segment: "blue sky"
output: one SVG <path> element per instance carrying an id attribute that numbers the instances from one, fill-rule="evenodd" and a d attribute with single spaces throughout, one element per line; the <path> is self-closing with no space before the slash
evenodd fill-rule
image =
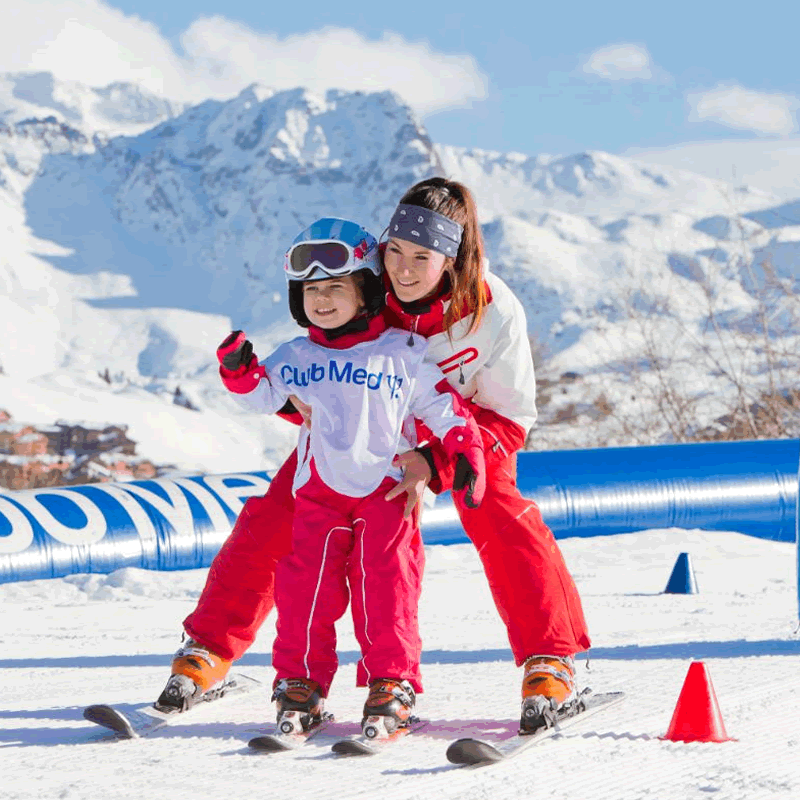
<path id="1" fill-rule="evenodd" d="M 142 79 L 153 88 L 162 79 L 164 92 L 192 97 L 230 95 L 253 79 L 282 88 L 300 82 L 324 89 L 326 82 L 364 89 L 394 88 L 416 109 L 435 141 L 490 150 L 561 154 L 593 149 L 622 153 L 632 148 L 662 148 L 695 141 L 795 139 L 800 93 L 797 52 L 800 4 L 767 0 L 756 5 L 715 0 L 678 0 L 658 5 L 620 0 L 531 3 L 508 2 L 416 3 L 412 0 L 384 5 L 358 0 L 346 3 L 186 0 L 28 0 L 0 37 L 0 70 L 47 67 L 63 77 L 101 84 L 104 79 Z M 51 32 L 42 33 L 42 18 L 52 20 Z M 40 21 L 27 23 L 26 8 Z M 12 43 L 17 57 L 6 55 Z"/>

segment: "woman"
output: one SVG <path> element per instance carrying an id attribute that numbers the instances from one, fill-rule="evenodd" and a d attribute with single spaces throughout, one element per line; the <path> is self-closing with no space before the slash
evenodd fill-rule
<path id="1" fill-rule="evenodd" d="M 454 499 L 465 532 L 477 548 L 518 667 L 525 665 L 522 690 L 522 727 L 531 730 L 543 725 L 546 716 L 576 699 L 573 655 L 589 648 L 590 642 L 577 590 L 553 536 L 533 502 L 522 497 L 516 487 L 516 455 L 536 417 L 534 373 L 523 308 L 502 280 L 483 271 L 483 247 L 476 206 L 469 190 L 458 182 L 432 177 L 407 190 L 390 222 L 384 254 L 387 323 L 428 338 L 428 345 L 452 386 L 465 398 L 482 432 L 486 453 L 487 488 L 481 508 L 470 508 Z M 248 499 L 231 534 L 214 560 L 197 608 L 183 623 L 189 639 L 173 660 L 172 675 L 186 675 L 196 684 L 198 695 L 217 684 L 249 646 L 273 605 L 275 564 L 289 552 L 293 506 L 291 479 L 297 462 L 294 452 L 275 476 L 265 497 Z M 406 492 L 409 514 L 428 484 L 436 493 L 451 488 L 454 474 L 446 458 L 433 447 L 424 446 L 398 456 L 406 474 L 387 498 Z M 165 690 L 158 703 L 170 706 Z M 173 706 L 187 702 L 181 697 Z"/>

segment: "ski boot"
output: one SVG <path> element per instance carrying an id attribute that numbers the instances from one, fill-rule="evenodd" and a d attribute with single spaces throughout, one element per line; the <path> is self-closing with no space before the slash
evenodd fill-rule
<path id="1" fill-rule="evenodd" d="M 305 733 L 322 722 L 327 716 L 324 711 L 324 699 L 320 694 L 320 685 L 315 681 L 303 678 L 280 679 L 276 685 L 271 700 L 276 702 L 277 718 L 277 733 L 287 735 Z"/>
<path id="2" fill-rule="evenodd" d="M 363 735 L 369 739 L 381 739 L 388 738 L 400 728 L 408 726 L 411 722 L 415 704 L 415 692 L 409 681 L 392 679 L 379 679 L 370 683 L 368 697 L 363 710 L 362 729 Z"/>
<path id="3" fill-rule="evenodd" d="M 531 734 L 543 728 L 553 727 L 559 718 L 576 713 L 579 702 L 575 681 L 575 669 L 573 657 L 567 656 L 535 655 L 528 658 L 524 665 L 524 674 L 522 688 L 522 705 L 520 727 L 520 734 Z"/>
<path id="4" fill-rule="evenodd" d="M 154 705 L 159 710 L 167 713 L 182 712 L 187 710 L 198 702 L 214 694 L 224 683 L 232 662 L 222 658 L 203 645 L 189 638 L 173 657 L 171 678 Z"/>

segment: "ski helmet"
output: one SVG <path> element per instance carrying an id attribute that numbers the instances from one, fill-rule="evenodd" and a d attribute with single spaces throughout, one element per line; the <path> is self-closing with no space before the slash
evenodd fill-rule
<path id="1" fill-rule="evenodd" d="M 297 235 L 286 253 L 284 267 L 289 287 L 289 309 L 296 322 L 303 327 L 309 327 L 310 323 L 303 308 L 302 284 L 307 281 L 323 280 L 357 273 L 361 273 L 362 282 L 361 289 L 367 314 L 370 318 L 379 313 L 384 303 L 384 290 L 381 274 L 382 269 L 376 238 L 357 223 L 344 219 L 328 217 L 317 220 Z"/>

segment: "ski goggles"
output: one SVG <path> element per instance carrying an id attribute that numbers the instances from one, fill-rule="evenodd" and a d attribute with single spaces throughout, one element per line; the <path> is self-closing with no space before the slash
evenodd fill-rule
<path id="1" fill-rule="evenodd" d="M 287 254 L 285 264 L 285 270 L 289 278 L 296 280 L 304 280 L 316 269 L 320 269 L 332 277 L 342 276 L 352 272 L 356 264 L 356 260 L 353 248 L 341 241 L 335 240 L 322 240 L 297 243 L 291 247 Z"/>

